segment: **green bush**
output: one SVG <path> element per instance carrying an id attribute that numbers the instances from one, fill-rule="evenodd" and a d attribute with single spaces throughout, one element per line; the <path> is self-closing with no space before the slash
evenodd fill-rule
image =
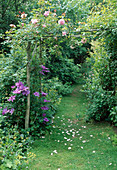
<path id="1" fill-rule="evenodd" d="M 113 106 L 110 112 L 110 118 L 114 125 L 117 126 L 117 106 L 114 107 Z"/>
<path id="2" fill-rule="evenodd" d="M 107 54 L 107 53 L 101 45 L 100 43 L 96 42 L 92 42 L 94 52 L 92 53 L 90 58 L 87 58 L 87 62 L 90 64 L 91 70 L 92 71 L 89 71 L 86 77 L 86 83 L 84 86 L 86 92 L 87 92 L 90 103 L 89 104 L 89 108 L 87 112 L 87 115 L 88 119 L 93 119 L 99 121 L 106 120 L 110 121 L 113 119 L 110 120 L 110 113 L 112 112 L 111 110 L 115 105 L 116 107 L 116 98 L 114 90 L 114 88 L 111 88 L 110 83 L 112 83 L 110 79 L 111 75 L 112 76 L 110 71 L 109 64 L 110 57 Z"/>
<path id="3" fill-rule="evenodd" d="M 116 145 L 117 145 L 117 135 L 115 133 L 114 137 L 113 135 L 111 139 L 113 144 Z"/>
<path id="4" fill-rule="evenodd" d="M 4 124 L 7 125 L 3 127 L 3 120 L 5 123 L 5 117 L 0 116 L 0 151 L 0 169 L 6 170 L 7 169 L 19 169 L 26 168 L 27 164 L 28 166 L 28 161 L 30 160 L 30 156 L 31 154 L 33 159 L 35 156 L 35 154 L 31 153 L 29 153 L 29 151 L 32 141 L 30 137 L 28 132 L 25 134 L 20 133 L 17 127 L 18 126 L 16 126 L 9 128 L 9 126 L 7 122 Z"/>
<path id="5" fill-rule="evenodd" d="M 76 83 L 80 75 L 79 72 L 79 65 L 75 65 L 72 59 L 69 59 L 61 57 L 52 57 L 47 65 L 48 68 L 49 66 L 50 70 L 50 78 L 54 77 L 58 77 L 59 79 L 60 80 L 61 80 L 63 84 L 68 83 Z"/>
<path id="6" fill-rule="evenodd" d="M 72 92 L 72 88 L 71 83 L 68 82 L 64 84 L 56 77 L 54 78 L 50 79 L 46 79 L 48 80 L 44 81 L 43 85 L 45 85 L 43 86 L 51 90 L 51 88 L 57 91 L 55 92 L 58 92 L 58 94 L 63 96 L 66 95 L 70 94 Z"/>

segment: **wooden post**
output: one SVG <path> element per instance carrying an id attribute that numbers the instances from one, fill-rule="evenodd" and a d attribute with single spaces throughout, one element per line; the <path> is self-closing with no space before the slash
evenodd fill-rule
<path id="1" fill-rule="evenodd" d="M 41 62 L 42 58 L 42 41 L 40 37 L 40 51 L 39 52 L 40 64 L 43 64 L 41 63 L 42 61 Z M 40 82 L 39 83 L 39 92 L 41 93 L 42 92 L 41 89 L 42 91 L 41 86 L 41 74 L 39 77 Z"/>
<path id="2" fill-rule="evenodd" d="M 31 42 L 28 42 L 27 49 L 26 48 L 27 52 L 27 84 L 29 88 L 29 92 L 30 90 L 30 62 L 31 56 L 30 58 L 31 54 Z M 27 106 L 25 118 L 25 129 L 29 128 L 29 123 L 30 109 L 30 92 L 27 96 Z"/>

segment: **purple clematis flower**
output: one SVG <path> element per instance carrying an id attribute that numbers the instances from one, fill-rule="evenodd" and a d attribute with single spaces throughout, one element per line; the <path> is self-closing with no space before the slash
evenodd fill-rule
<path id="1" fill-rule="evenodd" d="M 19 88 L 25 85 L 20 81 L 14 84 Z"/>
<path id="2" fill-rule="evenodd" d="M 44 102 L 50 102 L 50 100 L 48 100 L 44 99 Z"/>
<path id="3" fill-rule="evenodd" d="M 45 96 L 49 93 L 44 93 L 42 90 L 42 94 L 41 92 L 42 96 Z"/>
<path id="4" fill-rule="evenodd" d="M 42 71 L 40 71 L 40 74 L 45 75 L 44 72 L 51 72 L 47 69 L 49 68 L 47 68 L 43 65 L 41 65 Z"/>
<path id="5" fill-rule="evenodd" d="M 39 97 L 40 93 L 39 95 L 39 92 L 36 92 L 32 94 L 34 94 L 34 95 Z"/>
<path id="6" fill-rule="evenodd" d="M 8 100 L 8 101 L 12 101 L 13 102 L 14 101 L 16 96 L 11 96 Z"/>
<path id="7" fill-rule="evenodd" d="M 43 70 L 39 72 L 40 74 L 45 75 L 43 71 Z"/>
<path id="8" fill-rule="evenodd" d="M 14 94 L 20 94 L 21 93 L 21 89 L 20 91 L 17 87 L 16 90 L 13 91 Z"/>
<path id="9" fill-rule="evenodd" d="M 48 110 L 50 109 L 46 106 L 41 107 L 42 110 Z"/>
<path id="10" fill-rule="evenodd" d="M 45 70 L 49 69 L 47 68 L 43 65 L 41 65 L 41 68 Z"/>
<path id="11" fill-rule="evenodd" d="M 7 110 L 7 107 L 3 109 L 2 114 L 3 115 L 9 112 L 9 110 Z"/>
<path id="12" fill-rule="evenodd" d="M 12 89 L 16 87 L 17 86 L 11 86 Z"/>
<path id="13" fill-rule="evenodd" d="M 28 89 L 27 91 L 23 91 L 22 94 L 27 96 L 30 92 Z"/>
<path id="14" fill-rule="evenodd" d="M 41 115 L 44 117 L 47 115 L 44 113 Z"/>
<path id="15" fill-rule="evenodd" d="M 13 114 L 14 110 L 14 109 L 13 107 L 10 111 L 11 115 Z"/>
<path id="16" fill-rule="evenodd" d="M 48 119 L 48 118 L 45 117 L 43 120 L 46 122 L 50 121 Z"/>

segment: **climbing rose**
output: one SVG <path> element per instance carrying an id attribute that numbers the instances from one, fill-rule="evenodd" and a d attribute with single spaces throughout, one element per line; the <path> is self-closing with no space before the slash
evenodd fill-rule
<path id="1" fill-rule="evenodd" d="M 55 37 L 54 38 L 57 42 L 57 37 Z"/>
<path id="2" fill-rule="evenodd" d="M 62 32 L 62 36 L 65 36 L 66 34 L 66 32 Z"/>
<path id="3" fill-rule="evenodd" d="M 56 13 L 53 13 L 54 18 L 56 15 Z"/>
<path id="4" fill-rule="evenodd" d="M 31 19 L 32 24 L 36 24 L 38 21 L 38 19 Z"/>
<path id="5" fill-rule="evenodd" d="M 44 14 L 44 16 L 48 17 L 47 16 L 49 15 L 50 11 L 45 11 Z"/>
<path id="6" fill-rule="evenodd" d="M 59 25 L 64 25 L 65 24 L 65 20 L 63 19 L 61 19 L 58 21 Z"/>
<path id="7" fill-rule="evenodd" d="M 26 18 L 27 16 L 27 14 L 23 13 L 21 16 L 21 18 Z"/>
<path id="8" fill-rule="evenodd" d="M 47 26 L 44 24 L 41 26 L 45 28 Z"/>
<path id="9" fill-rule="evenodd" d="M 86 43 L 86 39 L 84 38 L 80 41 L 84 44 Z"/>
<path id="10" fill-rule="evenodd" d="M 13 28 L 17 27 L 13 24 L 10 24 L 11 29 L 12 28 Z"/>
<path id="11" fill-rule="evenodd" d="M 24 23 L 21 23 L 22 26 L 24 26 Z"/>

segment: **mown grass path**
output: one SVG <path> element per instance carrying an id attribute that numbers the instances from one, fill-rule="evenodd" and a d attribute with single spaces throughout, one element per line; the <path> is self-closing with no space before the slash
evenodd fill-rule
<path id="1" fill-rule="evenodd" d="M 109 124 L 103 123 L 87 123 L 82 119 L 86 110 L 88 105 L 85 94 L 80 91 L 81 86 L 77 84 L 74 88 L 73 93 L 66 97 L 63 97 L 62 101 L 59 107 L 58 111 L 55 116 L 53 129 L 50 135 L 49 134 L 36 141 L 35 142 L 31 151 L 37 155 L 29 164 L 29 168 L 27 169 L 34 170 L 91 170 L 95 169 L 100 170 L 106 170 L 108 169 L 113 170 L 117 170 L 117 147 L 112 145 L 111 141 L 111 137 L 114 133 L 112 128 Z"/>

